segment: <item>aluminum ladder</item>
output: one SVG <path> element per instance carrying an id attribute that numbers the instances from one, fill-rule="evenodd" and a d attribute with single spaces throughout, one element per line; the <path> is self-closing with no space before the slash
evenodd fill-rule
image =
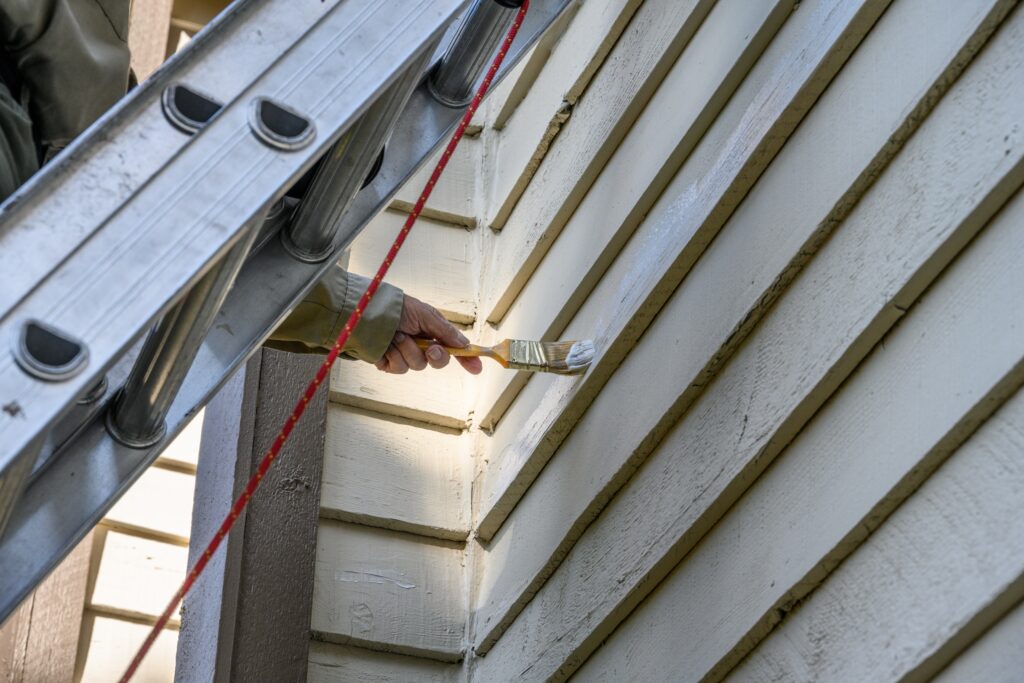
<path id="1" fill-rule="evenodd" d="M 346 246 L 441 143 L 458 120 L 522 0 L 237 0 L 177 55 L 115 107 L 0 208 L 0 358 L 0 623 L 102 517 L 102 516 L 326 272 Z M 572 0 L 535 0 L 497 78 L 506 73 Z"/>

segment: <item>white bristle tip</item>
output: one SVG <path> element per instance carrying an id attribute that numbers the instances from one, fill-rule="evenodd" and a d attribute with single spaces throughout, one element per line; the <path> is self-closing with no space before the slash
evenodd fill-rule
<path id="1" fill-rule="evenodd" d="M 585 368 L 590 365 L 593 360 L 595 353 L 595 348 L 591 339 L 574 342 L 566 358 L 566 363 L 569 370 L 575 370 Z"/>

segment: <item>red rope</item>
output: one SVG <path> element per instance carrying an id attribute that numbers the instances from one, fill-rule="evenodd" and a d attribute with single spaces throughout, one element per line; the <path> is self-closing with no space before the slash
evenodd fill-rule
<path id="1" fill-rule="evenodd" d="M 151 630 L 121 679 L 121 683 L 127 683 L 136 672 L 142 661 L 182 600 L 202 573 L 207 564 L 250 500 L 321 384 L 328 378 L 330 370 L 393 262 L 458 144 L 490 85 L 520 27 L 529 5 L 529 0 L 524 1 L 501 47 L 445 150 L 379 269 L 343 328 L 330 352 L 299 400 L 270 448 L 264 456 L 252 477 L 200 557 Z"/>

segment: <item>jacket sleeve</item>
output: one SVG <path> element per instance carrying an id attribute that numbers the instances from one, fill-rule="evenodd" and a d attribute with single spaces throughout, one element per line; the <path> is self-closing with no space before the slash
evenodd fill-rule
<path id="1" fill-rule="evenodd" d="M 0 40 L 21 81 L 22 99 L 33 121 L 36 138 L 45 148 L 60 149 L 82 132 L 123 96 L 127 89 L 130 59 L 127 37 L 130 0 L 0 0 Z"/>
<path id="2" fill-rule="evenodd" d="M 370 282 L 368 278 L 347 272 L 336 265 L 328 274 L 292 312 L 271 336 L 266 346 L 282 350 L 304 353 L 328 353 Z M 386 283 L 382 283 L 349 339 L 343 351 L 346 355 L 373 363 L 380 359 L 388 347 L 398 327 L 404 300 L 403 291 Z"/>

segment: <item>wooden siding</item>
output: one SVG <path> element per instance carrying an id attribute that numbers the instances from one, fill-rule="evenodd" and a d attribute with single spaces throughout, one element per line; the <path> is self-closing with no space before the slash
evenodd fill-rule
<path id="1" fill-rule="evenodd" d="M 496 92 L 475 122 L 481 129 L 460 163 L 478 170 L 462 198 L 448 192 L 421 237 L 431 243 L 467 226 L 465 318 L 436 287 L 437 303 L 474 338 L 596 339 L 596 362 L 580 379 L 507 373 L 488 365 L 480 378 L 449 370 L 386 378 L 367 366 L 344 364 L 334 376 L 320 534 L 325 559 L 315 612 L 326 626 L 310 653 L 310 680 L 620 681 L 823 680 L 1012 680 L 1018 670 L 1024 575 L 1016 510 L 1024 501 L 1018 454 L 1024 439 L 1024 270 L 1024 128 L 1024 12 L 1015 0 L 728 0 L 580 3 Z M 340 548 L 384 557 L 382 579 L 366 589 L 377 607 L 341 616 L 355 601 L 336 576 L 348 569 Z M 437 276 L 429 243 L 402 274 L 409 292 L 429 291 Z M 415 574 L 449 594 L 418 601 L 394 587 Z M 385 613 L 382 629 L 357 637 L 352 623 Z"/>

